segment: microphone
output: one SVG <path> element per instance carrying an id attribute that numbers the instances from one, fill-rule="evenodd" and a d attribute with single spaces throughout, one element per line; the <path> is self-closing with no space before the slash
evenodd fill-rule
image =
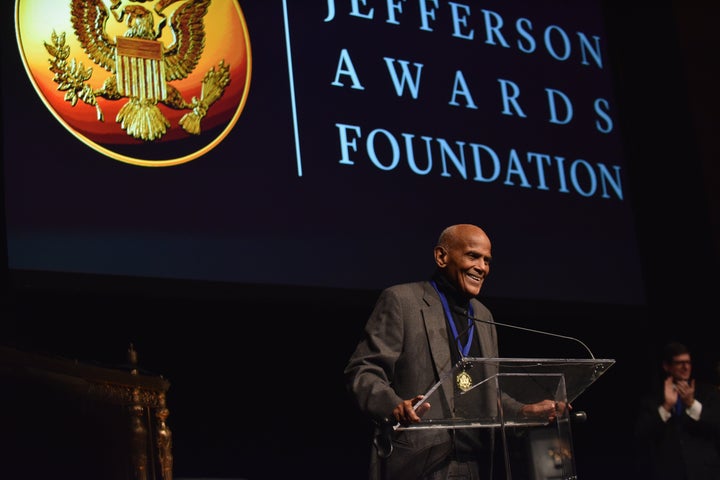
<path id="1" fill-rule="evenodd" d="M 587 420 L 587 416 L 586 412 L 582 411 L 577 411 L 579 412 L 574 412 L 570 414 L 570 418 L 572 422 L 577 423 L 583 423 Z"/>
<path id="2" fill-rule="evenodd" d="M 583 346 L 594 361 L 595 357 L 587 345 L 577 338 L 558 334 L 550 332 L 538 330 L 520 326 L 502 323 L 494 321 L 489 321 L 468 315 L 467 310 L 459 306 L 454 306 L 452 310 L 466 317 L 474 322 L 478 322 L 493 325 L 511 328 L 554 337 L 575 341 L 576 342 Z M 468 326 L 460 335 L 464 334 L 469 328 Z"/>

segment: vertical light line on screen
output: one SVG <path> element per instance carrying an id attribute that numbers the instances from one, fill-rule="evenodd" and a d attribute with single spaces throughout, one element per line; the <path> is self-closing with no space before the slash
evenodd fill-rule
<path id="1" fill-rule="evenodd" d="M 292 57 L 287 6 L 287 0 L 283 0 L 283 6 L 284 20 L 286 43 L 288 67 L 290 92 L 294 131 L 296 156 L 298 176 L 302 177 L 302 163 L 299 142 L 299 138 L 295 94 Z"/>

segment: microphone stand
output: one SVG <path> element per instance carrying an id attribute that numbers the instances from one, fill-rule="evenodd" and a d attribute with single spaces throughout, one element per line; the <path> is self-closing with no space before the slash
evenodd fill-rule
<path id="1" fill-rule="evenodd" d="M 493 321 L 486 320 L 471 316 L 469 316 L 467 311 L 460 307 L 453 307 L 454 311 L 463 315 L 473 322 L 477 322 L 521 330 L 533 333 L 551 336 L 568 340 L 571 340 L 576 342 L 583 346 L 593 360 L 595 359 L 595 357 L 587 345 L 577 338 L 550 332 L 509 324 Z M 467 332 L 471 325 L 470 325 L 460 332 L 458 336 L 461 336 Z"/>

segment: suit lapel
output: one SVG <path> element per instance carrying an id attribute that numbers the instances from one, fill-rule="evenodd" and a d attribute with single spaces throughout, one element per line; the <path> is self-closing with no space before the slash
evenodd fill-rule
<path id="1" fill-rule="evenodd" d="M 422 309 L 423 318 L 430 348 L 430 353 L 437 378 L 443 379 L 447 375 L 451 374 L 452 368 L 451 359 L 445 314 L 439 297 L 437 293 L 429 282 L 426 282 L 424 286 L 424 293 L 423 298 L 427 307 Z M 453 392 L 446 389 L 442 389 L 442 394 L 447 405 L 453 405 Z"/>

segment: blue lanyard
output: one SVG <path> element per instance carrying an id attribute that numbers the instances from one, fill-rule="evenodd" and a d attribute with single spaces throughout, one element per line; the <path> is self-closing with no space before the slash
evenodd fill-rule
<path id="1" fill-rule="evenodd" d="M 460 341 L 458 332 L 453 318 L 451 314 L 448 302 L 446 297 L 438 288 L 434 280 L 430 282 L 439 295 L 445 314 L 452 331 L 454 338 L 456 339 L 459 351 L 462 357 L 467 357 L 472 343 L 474 332 L 474 323 L 471 318 L 473 314 L 472 304 L 468 303 L 468 336 L 467 343 L 463 346 Z"/>

